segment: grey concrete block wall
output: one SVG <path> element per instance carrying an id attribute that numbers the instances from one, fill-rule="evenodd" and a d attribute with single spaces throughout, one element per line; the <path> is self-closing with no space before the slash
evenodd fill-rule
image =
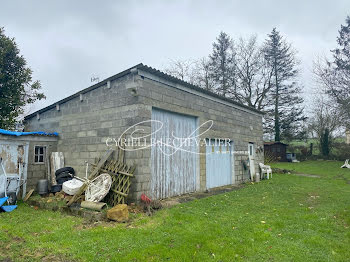
<path id="1" fill-rule="evenodd" d="M 59 110 L 53 108 L 41 113 L 39 121 L 35 116 L 26 121 L 26 130 L 56 131 L 60 134 L 56 150 L 64 153 L 66 166 L 72 166 L 79 176 L 85 176 L 85 161 L 93 162 L 95 158 L 101 156 L 108 148 L 105 143 L 108 138 L 118 138 L 127 128 L 141 121 L 150 120 L 152 115 L 152 107 L 155 107 L 198 117 L 200 125 L 208 120 L 214 120 L 214 126 L 205 136 L 209 138 L 214 137 L 230 138 L 234 143 L 234 151 L 247 151 L 249 141 L 258 146 L 263 146 L 262 115 L 235 107 L 228 106 L 223 103 L 183 91 L 162 83 L 130 74 L 111 82 L 111 89 L 105 85 L 83 94 L 83 100 L 78 96 L 59 105 Z M 149 193 L 151 174 L 151 157 L 150 148 L 140 151 L 126 152 L 125 156 L 128 164 L 137 164 L 135 177 L 132 181 L 131 194 L 131 200 L 137 200 L 142 193 Z M 243 166 L 241 162 L 247 155 L 235 155 L 235 183 L 241 183 L 243 179 Z M 205 190 L 205 156 L 200 156 L 200 190 Z M 145 133 L 151 133 L 151 124 L 145 124 Z M 130 86 L 137 89 L 137 95 L 130 91 Z M 257 161 L 263 161 L 263 155 L 257 155 Z M 206 151 L 203 146 L 201 152 Z"/>
<path id="2" fill-rule="evenodd" d="M 262 115 L 248 110 L 231 107 L 219 102 L 215 101 L 186 92 L 152 80 L 145 79 L 139 89 L 140 102 L 146 106 L 144 110 L 148 110 L 148 116 L 151 117 L 151 111 L 153 107 L 198 117 L 199 122 L 199 126 L 209 120 L 213 120 L 213 127 L 200 139 L 211 138 L 230 138 L 234 145 L 234 177 L 232 180 L 236 183 L 241 183 L 245 181 L 243 163 L 241 162 L 248 159 L 248 155 L 242 152 L 247 152 L 249 142 L 254 143 L 255 149 L 263 148 L 263 140 Z M 200 190 L 206 190 L 206 158 L 204 154 L 200 156 Z M 256 172 L 259 172 L 258 162 L 264 162 L 263 155 L 263 151 L 255 153 L 255 164 Z M 205 153 L 206 147 L 201 145 L 200 152 Z M 206 128 L 204 125 L 198 132 L 203 133 Z"/>
<path id="3" fill-rule="evenodd" d="M 111 82 L 111 89 L 105 85 L 83 95 L 82 102 L 79 97 L 74 98 L 59 106 L 59 112 L 55 107 L 40 114 L 40 119 L 33 117 L 26 120 L 26 131 L 36 130 L 51 132 L 55 131 L 59 133 L 59 139 L 56 150 L 64 153 L 65 161 L 65 165 L 73 167 L 77 175 L 85 178 L 86 162 L 93 163 L 95 159 L 102 156 L 108 149 L 105 141 L 109 138 L 117 138 L 131 125 L 144 119 L 143 114 L 143 106 L 138 103 L 139 98 L 131 95 L 129 91 L 125 88 L 125 82 L 130 81 L 129 76 Z M 133 154 L 135 152 L 126 152 L 125 157 L 128 164 L 137 164 L 135 175 L 131 190 L 137 189 L 142 190 L 138 183 L 138 177 L 141 177 L 149 168 L 148 156 L 144 153 Z"/>

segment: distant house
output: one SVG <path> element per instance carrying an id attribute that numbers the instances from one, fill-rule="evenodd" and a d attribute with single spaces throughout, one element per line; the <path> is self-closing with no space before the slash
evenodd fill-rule
<path id="1" fill-rule="evenodd" d="M 267 153 L 274 157 L 277 161 L 285 162 L 287 161 L 286 154 L 286 149 L 288 145 L 281 142 L 277 142 L 271 141 L 273 142 L 264 142 L 264 148 L 265 154 Z"/>

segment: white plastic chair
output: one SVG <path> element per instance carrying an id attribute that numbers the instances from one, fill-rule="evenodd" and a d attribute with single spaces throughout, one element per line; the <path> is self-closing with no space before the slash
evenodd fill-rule
<path id="1" fill-rule="evenodd" d="M 259 163 L 259 166 L 261 170 L 262 175 L 264 176 L 265 173 L 268 180 L 269 178 L 270 180 L 270 174 L 272 179 L 272 170 L 270 166 L 268 165 L 264 165 L 263 163 Z"/>

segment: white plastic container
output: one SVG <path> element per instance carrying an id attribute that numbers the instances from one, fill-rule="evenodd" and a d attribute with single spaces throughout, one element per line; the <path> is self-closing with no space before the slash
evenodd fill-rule
<path id="1" fill-rule="evenodd" d="M 260 173 L 256 173 L 255 176 L 255 182 L 260 182 Z"/>
<path id="2" fill-rule="evenodd" d="M 66 194 L 70 195 L 74 195 L 80 188 L 83 184 L 83 182 L 77 179 L 73 178 L 72 180 L 67 181 L 62 184 L 62 189 Z"/>

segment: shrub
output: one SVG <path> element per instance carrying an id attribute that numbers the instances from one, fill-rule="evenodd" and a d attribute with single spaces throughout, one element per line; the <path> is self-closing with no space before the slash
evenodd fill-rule
<path id="1" fill-rule="evenodd" d="M 341 143 L 337 142 L 339 143 L 334 143 L 332 149 L 333 149 L 331 154 L 331 158 L 337 160 L 341 161 L 345 161 L 346 159 L 350 159 L 350 145 L 345 143 Z"/>

